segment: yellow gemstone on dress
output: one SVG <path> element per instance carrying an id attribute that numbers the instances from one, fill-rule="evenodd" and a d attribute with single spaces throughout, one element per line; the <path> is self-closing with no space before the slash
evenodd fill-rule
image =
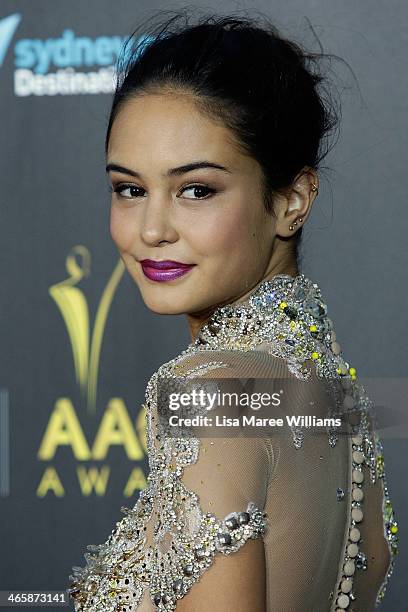
<path id="1" fill-rule="evenodd" d="M 356 375 L 356 369 L 354 367 L 350 367 L 349 370 L 350 375 Z"/>
<path id="2" fill-rule="evenodd" d="M 316 360 L 319 359 L 320 356 L 318 352 L 314 351 L 313 351 L 311 355 L 312 359 Z"/>
<path id="3" fill-rule="evenodd" d="M 288 307 L 288 304 L 286 302 L 282 301 L 279 305 L 279 307 L 282 311 L 283 310 Z"/>
<path id="4" fill-rule="evenodd" d="M 295 321 L 291 321 L 290 324 L 291 329 L 294 329 L 296 326 L 297 325 Z"/>
<path id="5" fill-rule="evenodd" d="M 317 330 L 317 326 L 314 324 L 313 324 L 309 326 L 309 330 L 312 332 L 318 331 Z"/>
<path id="6" fill-rule="evenodd" d="M 392 525 L 390 531 L 392 532 L 390 533 L 396 534 L 398 531 L 398 526 L 396 525 Z"/>

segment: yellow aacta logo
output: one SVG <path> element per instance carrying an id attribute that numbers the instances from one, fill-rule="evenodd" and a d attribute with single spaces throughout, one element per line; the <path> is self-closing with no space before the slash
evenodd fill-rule
<path id="1" fill-rule="evenodd" d="M 82 393 L 87 396 L 87 406 L 89 412 L 95 412 L 99 362 L 104 330 L 110 306 L 117 287 L 125 269 L 122 260 L 118 262 L 104 290 L 96 313 L 92 338 L 90 334 L 89 311 L 87 301 L 82 291 L 76 286 L 84 277 L 89 276 L 91 257 L 87 248 L 81 245 L 76 245 L 71 250 L 66 260 L 67 279 L 50 287 L 49 292 L 59 308 L 66 325 L 72 348 L 76 377 Z M 78 255 L 81 259 L 81 264 L 77 260 Z"/>

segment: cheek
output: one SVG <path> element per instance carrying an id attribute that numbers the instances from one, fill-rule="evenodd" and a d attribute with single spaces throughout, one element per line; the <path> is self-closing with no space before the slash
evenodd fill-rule
<path id="1" fill-rule="evenodd" d="M 257 256 L 254 247 L 259 241 L 262 227 L 258 227 L 257 221 L 246 207 L 235 206 L 234 209 L 226 209 L 214 215 L 205 215 L 196 223 L 190 225 L 189 233 L 191 238 L 191 243 L 195 251 L 204 256 L 212 257 L 225 256 L 233 257 L 235 261 L 245 259 L 250 255 Z"/>
<path id="2" fill-rule="evenodd" d="M 133 242 L 135 230 L 134 229 L 134 225 L 125 214 L 111 205 L 110 216 L 110 234 L 112 239 L 118 248 L 125 251 L 130 248 Z"/>

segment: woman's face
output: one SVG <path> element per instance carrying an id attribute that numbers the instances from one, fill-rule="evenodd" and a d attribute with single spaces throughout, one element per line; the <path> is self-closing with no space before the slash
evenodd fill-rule
<path id="1" fill-rule="evenodd" d="M 163 314 L 200 313 L 237 299 L 262 280 L 270 264 L 274 234 L 274 218 L 266 213 L 262 202 L 260 165 L 253 159 L 239 152 L 230 130 L 204 116 L 188 96 L 162 94 L 140 96 L 128 101 L 118 114 L 112 127 L 107 158 L 108 165 L 121 166 L 121 170 L 109 170 L 112 191 L 110 232 L 129 273 L 138 286 L 145 304 L 154 312 Z M 169 271 L 164 273 L 142 265 L 142 261 L 147 259 L 159 262 L 169 260 L 193 266 L 178 276 Z M 205 164 L 213 164 L 223 168 L 216 168 Z M 199 162 L 203 167 L 192 168 Z"/>

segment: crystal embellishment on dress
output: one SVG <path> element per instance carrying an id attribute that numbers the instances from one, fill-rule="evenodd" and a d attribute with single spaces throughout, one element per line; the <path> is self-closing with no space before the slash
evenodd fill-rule
<path id="1" fill-rule="evenodd" d="M 339 501 L 343 500 L 345 494 L 343 489 L 339 487 L 336 491 L 337 499 Z"/>
<path id="2" fill-rule="evenodd" d="M 391 556 L 388 574 L 377 596 L 377 605 L 382 600 L 397 552 L 398 528 L 386 485 L 382 447 L 378 436 L 370 434 L 368 417 L 373 406 L 362 385 L 358 382 L 356 370 L 345 361 L 319 288 L 302 274 L 296 277 L 280 274 L 257 285 L 246 301 L 217 308 L 191 344 L 175 358 L 164 364 L 152 375 L 147 385 L 145 403 L 147 424 L 146 431 L 150 472 L 147 478 L 147 487 L 141 492 L 133 509 L 121 507 L 126 516 L 119 521 L 106 542 L 100 545 L 88 545 L 85 568 L 74 566 L 70 587 L 67 591 L 74 600 L 76 612 L 135 612 L 147 590 L 155 608 L 163 612 L 174 612 L 178 600 L 184 596 L 212 564 L 216 553 L 228 555 L 238 550 L 248 539 L 262 538 L 267 530 L 268 516 L 252 502 L 222 518 L 202 510 L 198 496 L 184 486 L 181 478 L 185 467 L 196 462 L 200 451 L 200 440 L 196 438 L 170 438 L 160 434 L 155 422 L 157 406 L 157 381 L 160 376 L 184 380 L 226 365 L 221 361 L 208 362 L 181 374 L 180 367 L 185 358 L 204 350 L 231 349 L 249 351 L 264 343 L 271 354 L 284 359 L 290 371 L 299 379 L 309 380 L 311 363 L 317 375 L 328 380 L 335 398 L 336 410 L 359 416 L 351 442 L 352 488 L 349 529 L 333 602 L 336 609 L 347 609 L 356 598 L 352 591 L 354 571 L 364 571 L 368 564 L 358 526 L 364 519 L 363 502 L 364 464 L 369 468 L 370 482 L 382 481 L 384 494 L 383 512 L 384 530 Z M 301 452 L 304 434 L 302 428 L 292 428 L 293 444 Z M 147 542 L 146 529 L 155 512 L 159 519 L 154 525 L 152 544 Z M 328 443 L 331 448 L 336 445 L 338 432 L 328 429 Z M 344 497 L 344 490 L 339 487 L 336 492 L 339 503 Z"/>

